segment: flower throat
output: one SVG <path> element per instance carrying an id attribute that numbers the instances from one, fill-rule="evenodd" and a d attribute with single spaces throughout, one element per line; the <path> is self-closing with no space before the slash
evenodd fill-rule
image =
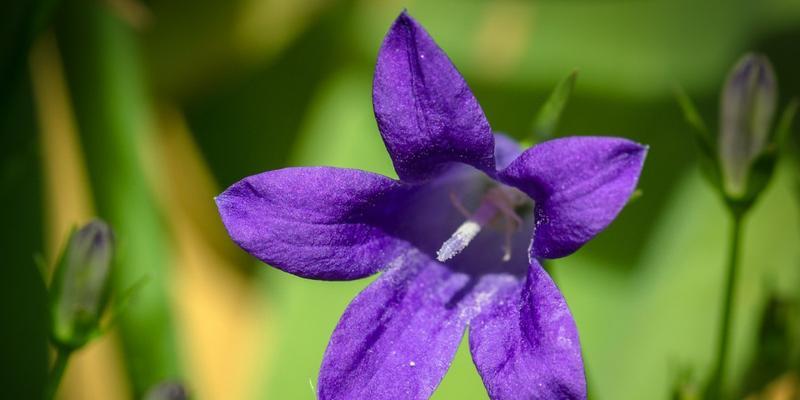
<path id="1" fill-rule="evenodd" d="M 496 220 L 500 221 L 505 238 L 503 248 L 503 261 L 511 260 L 512 240 L 513 233 L 521 227 L 523 221 L 518 213 L 528 202 L 528 197 L 518 190 L 507 186 L 499 185 L 492 187 L 484 194 L 478 207 L 474 212 L 470 212 L 460 201 L 454 193 L 450 193 L 450 199 L 453 205 L 467 218 L 443 244 L 437 252 L 437 260 L 441 262 L 447 261 L 463 251 L 484 227 Z"/>

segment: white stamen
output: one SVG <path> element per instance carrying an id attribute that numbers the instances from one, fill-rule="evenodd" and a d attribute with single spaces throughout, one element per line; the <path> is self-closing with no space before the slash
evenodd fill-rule
<path id="1" fill-rule="evenodd" d="M 450 192 L 450 200 L 454 207 L 468 219 L 462 224 L 457 229 L 443 244 L 437 252 L 437 260 L 443 262 L 452 258 L 462 252 L 485 226 L 491 222 L 499 214 L 504 218 L 505 242 L 503 248 L 503 261 L 509 261 L 511 257 L 511 236 L 522 224 L 522 220 L 516 213 L 514 208 L 524 202 L 526 198 L 524 194 L 513 188 L 498 186 L 490 189 L 484 196 L 477 210 L 473 213 L 469 213 L 455 193 Z"/>
<path id="2" fill-rule="evenodd" d="M 504 253 L 502 259 L 503 262 L 507 262 L 511 260 L 512 246 L 512 236 L 516 228 L 513 224 L 515 222 L 513 218 L 506 216 L 506 220 L 507 222 L 504 228 L 504 239 L 503 251 Z"/>
<path id="3" fill-rule="evenodd" d="M 458 254 L 468 246 L 468 245 L 481 230 L 481 225 L 474 221 L 466 220 L 441 247 L 437 252 L 437 260 L 443 262 L 453 257 Z"/>

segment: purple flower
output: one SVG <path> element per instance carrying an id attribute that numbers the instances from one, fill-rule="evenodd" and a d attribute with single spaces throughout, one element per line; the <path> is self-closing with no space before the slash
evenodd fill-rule
<path id="1" fill-rule="evenodd" d="M 492 399 L 579 399 L 587 397 L 577 329 L 562 294 L 536 259 L 570 255 L 607 226 L 626 203 L 635 187 L 647 148 L 620 138 L 576 137 L 548 141 L 524 151 L 509 138 L 493 133 L 480 106 L 460 74 L 424 29 L 404 11 L 391 27 L 380 50 L 374 78 L 373 103 L 378 125 L 400 181 L 365 171 L 327 167 L 288 168 L 250 176 L 231 186 L 216 199 L 225 226 L 236 243 L 262 261 L 300 277 L 325 280 L 352 280 L 383 272 L 348 307 L 331 337 L 320 371 L 317 396 L 322 399 L 426 399 L 433 393 L 449 366 L 467 327 L 472 357 Z"/>

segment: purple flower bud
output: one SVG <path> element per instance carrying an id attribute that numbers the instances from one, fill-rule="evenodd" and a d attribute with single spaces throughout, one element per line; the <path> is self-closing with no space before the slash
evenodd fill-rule
<path id="1" fill-rule="evenodd" d="M 189 394 L 183 383 L 176 381 L 166 381 L 158 384 L 150 389 L 145 396 L 145 400 L 185 400 L 189 398 Z"/>
<path id="2" fill-rule="evenodd" d="M 721 97 L 720 118 L 719 153 L 725 189 L 728 195 L 736 197 L 744 195 L 746 191 L 749 172 L 752 163 L 763 151 L 768 143 L 771 122 L 775 111 L 777 94 L 776 78 L 772 67 L 768 59 L 762 55 L 749 53 L 743 56 L 730 73 L 727 80 Z"/>
<path id="3" fill-rule="evenodd" d="M 55 272 L 50 288 L 52 327 L 51 333 L 53 340 L 60 345 L 72 348 L 80 347 L 87 342 L 96 331 L 108 298 L 111 264 L 113 253 L 113 233 L 105 221 L 93 220 L 72 234 Z"/>

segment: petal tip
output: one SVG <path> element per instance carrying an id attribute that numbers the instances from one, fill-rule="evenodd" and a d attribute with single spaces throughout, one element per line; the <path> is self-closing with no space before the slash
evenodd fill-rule
<path id="1" fill-rule="evenodd" d="M 634 142 L 638 148 L 638 152 L 646 155 L 649 152 L 650 146 L 646 144 L 642 144 L 635 142 Z"/>
<path id="2" fill-rule="evenodd" d="M 636 147 L 636 149 L 632 151 L 632 156 L 636 157 L 638 166 L 637 181 L 638 183 L 638 177 L 641 173 L 641 171 L 644 165 L 645 160 L 650 150 L 650 146 L 645 144 L 641 144 L 636 142 L 632 142 Z"/>
<path id="3" fill-rule="evenodd" d="M 407 9 L 404 8 L 395 20 L 390 29 L 390 33 L 394 32 L 398 29 L 414 29 L 418 27 L 419 23 L 409 14 Z"/>
<path id="4" fill-rule="evenodd" d="M 411 24 L 415 24 L 417 23 L 415 19 L 410 15 L 407 8 L 403 8 L 403 9 L 400 13 L 396 19 L 395 23 Z"/>

